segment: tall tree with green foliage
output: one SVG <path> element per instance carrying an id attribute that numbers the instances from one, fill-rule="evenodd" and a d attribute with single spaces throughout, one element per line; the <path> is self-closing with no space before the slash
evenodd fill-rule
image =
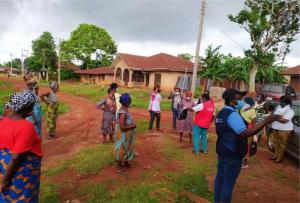
<path id="1" fill-rule="evenodd" d="M 192 55 L 188 53 L 182 53 L 177 55 L 178 57 L 183 59 L 187 61 L 190 61 L 194 58 L 193 55 Z"/>
<path id="2" fill-rule="evenodd" d="M 106 30 L 95 25 L 87 24 L 80 24 L 75 30 L 71 32 L 71 37 L 67 40 L 62 42 L 61 47 L 62 53 L 62 57 L 66 59 L 79 61 L 82 63 L 81 68 L 91 68 L 104 65 L 110 65 L 113 59 L 113 57 L 117 51 L 117 47 L 115 43 L 109 34 Z"/>
<path id="3" fill-rule="evenodd" d="M 12 64 L 12 68 L 19 69 L 23 68 L 22 67 L 22 64 L 21 59 L 17 58 L 15 58 L 13 59 L 11 60 L 13 61 L 9 61 L 4 64 L 5 66 L 10 67 Z"/>
<path id="4" fill-rule="evenodd" d="M 228 16 L 231 21 L 239 24 L 242 28 L 248 32 L 252 43 L 250 49 L 245 51 L 245 56 L 250 58 L 253 60 L 253 64 L 250 70 L 249 85 L 249 93 L 255 93 L 255 81 L 257 72 L 261 69 L 265 69 L 273 66 L 276 61 L 280 60 L 283 62 L 286 56 L 290 51 L 289 47 L 292 42 L 296 40 L 295 36 L 299 33 L 300 25 L 300 5 L 299 0 L 245 0 L 245 8 L 240 11 L 236 16 L 230 15 Z"/>
<path id="5" fill-rule="evenodd" d="M 41 68 L 47 70 L 46 75 L 46 81 L 48 81 L 50 71 L 56 73 L 55 66 L 58 57 L 55 48 L 56 48 L 54 39 L 51 33 L 49 32 L 43 32 L 43 33 L 40 37 L 35 40 L 32 41 L 32 50 L 33 52 L 31 60 L 37 60 L 33 62 L 36 64 L 41 64 L 42 66 Z"/>

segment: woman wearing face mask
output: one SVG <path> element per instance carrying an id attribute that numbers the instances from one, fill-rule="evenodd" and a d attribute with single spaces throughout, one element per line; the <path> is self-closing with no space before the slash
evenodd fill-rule
<path id="1" fill-rule="evenodd" d="M 246 121 L 248 128 L 252 128 L 256 123 L 256 113 L 254 109 L 255 102 L 253 98 L 249 97 L 246 97 L 244 100 L 244 104 L 241 110 L 240 109 L 240 113 L 243 119 Z M 246 157 L 243 162 L 242 168 L 248 168 L 248 160 L 250 156 L 249 155 L 249 151 L 250 147 L 248 147 L 248 153 Z M 257 141 L 257 137 L 256 134 L 253 138 L 252 136 L 250 142 L 251 144 L 252 138 L 256 143 Z"/>
<path id="2" fill-rule="evenodd" d="M 177 130 L 179 134 L 179 142 L 182 142 L 182 136 L 184 132 L 188 133 L 189 135 L 190 142 L 191 144 L 192 132 L 192 126 L 193 112 L 189 111 L 186 118 L 182 120 L 177 120 Z M 188 91 L 186 94 L 185 100 L 184 98 L 181 103 L 178 104 L 179 110 L 179 112 L 184 109 L 192 108 L 194 106 L 194 102 L 192 100 L 192 92 Z"/>
<path id="3" fill-rule="evenodd" d="M 161 92 L 159 84 L 154 87 L 154 91 L 151 93 L 150 97 L 151 96 L 148 110 L 149 110 L 150 115 L 149 130 L 152 130 L 154 121 L 156 117 L 156 129 L 157 131 L 161 131 L 160 128 L 161 110 L 160 105 L 162 97 L 161 98 L 160 92 Z"/>
<path id="4" fill-rule="evenodd" d="M 292 102 L 290 98 L 286 96 L 282 96 L 280 99 L 280 103 L 276 108 L 273 114 L 277 115 L 281 115 L 283 117 L 278 121 L 276 121 L 272 123 L 273 135 L 274 139 L 275 149 L 273 156 L 271 159 L 278 163 L 282 162 L 284 153 L 287 143 L 288 137 L 293 129 L 293 126 L 292 119 L 294 116 L 294 112 L 291 108 Z"/>
<path id="5" fill-rule="evenodd" d="M 178 116 L 179 110 L 178 106 L 182 101 L 182 96 L 180 90 L 180 88 L 176 88 L 178 87 L 174 88 L 174 92 L 170 92 L 172 93 L 168 96 L 168 99 L 172 99 L 171 106 L 173 117 L 173 129 L 176 129 L 176 121 Z"/>
<path id="6" fill-rule="evenodd" d="M 208 94 L 202 94 L 201 99 L 202 99 L 202 103 L 198 104 L 192 108 L 189 109 L 195 112 L 196 112 L 193 128 L 193 147 L 194 145 L 193 153 L 198 154 L 199 154 L 199 138 L 201 135 L 202 149 L 202 153 L 206 154 L 207 152 L 207 135 L 208 129 L 210 126 L 212 122 L 214 117 L 215 107 L 213 102 L 210 98 Z"/>

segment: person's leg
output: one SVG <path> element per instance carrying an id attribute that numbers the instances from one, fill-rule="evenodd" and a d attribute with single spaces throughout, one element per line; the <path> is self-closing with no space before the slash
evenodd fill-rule
<path id="1" fill-rule="evenodd" d="M 191 145 L 192 142 L 192 133 L 191 132 L 187 133 L 189 134 L 189 141 Z"/>
<path id="2" fill-rule="evenodd" d="M 160 130 L 160 125 L 161 113 L 156 113 L 156 129 L 159 130 Z"/>
<path id="3" fill-rule="evenodd" d="M 202 150 L 203 153 L 207 153 L 207 135 L 208 129 L 204 128 L 201 128 L 201 136 Z"/>
<path id="4" fill-rule="evenodd" d="M 179 132 L 179 142 L 182 142 L 182 138 L 183 132 Z"/>
<path id="5" fill-rule="evenodd" d="M 103 139 L 102 143 L 104 144 L 107 143 L 106 139 L 106 135 L 107 134 L 103 133 Z"/>
<path id="6" fill-rule="evenodd" d="M 155 112 L 153 111 L 149 111 L 150 115 L 149 129 L 150 130 L 152 130 L 153 126 L 153 124 L 155 117 Z"/>
<path id="7" fill-rule="evenodd" d="M 279 162 L 281 162 L 283 159 L 284 153 L 287 145 L 287 141 L 290 134 L 290 131 L 278 131 L 279 145 L 278 156 L 276 160 L 274 161 Z"/>
<path id="8" fill-rule="evenodd" d="M 173 129 L 176 129 L 176 123 L 177 113 L 177 109 L 172 108 L 173 118 Z"/>
<path id="9" fill-rule="evenodd" d="M 236 181 L 240 173 L 242 164 L 242 159 L 226 159 L 226 160 L 224 163 L 224 172 L 222 190 L 221 188 L 220 202 L 225 203 L 230 203 L 231 201 L 232 194 L 234 187 Z"/>
<path id="10" fill-rule="evenodd" d="M 218 158 L 217 174 L 216 175 L 214 183 L 214 199 L 215 203 L 220 203 L 221 198 L 221 194 L 223 185 L 224 173 L 224 169 L 223 160 L 220 158 Z"/>
<path id="11" fill-rule="evenodd" d="M 196 126 L 198 125 L 193 125 L 193 152 L 197 154 L 199 153 L 199 136 L 201 131 L 200 127 Z"/>

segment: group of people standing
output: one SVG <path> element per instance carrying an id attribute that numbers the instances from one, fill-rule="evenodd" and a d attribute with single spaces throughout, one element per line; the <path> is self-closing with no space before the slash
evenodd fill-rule
<path id="1" fill-rule="evenodd" d="M 10 96 L 9 100 L 5 105 L 5 109 L 4 113 L 0 118 L 0 174 L 2 177 L 0 187 L 0 202 L 38 202 L 39 195 L 41 168 L 41 159 L 43 155 L 42 150 L 42 115 L 41 111 L 40 98 L 48 105 L 47 106 L 46 114 L 48 138 L 53 139 L 55 135 L 56 122 L 58 105 L 56 94 L 58 90 L 58 84 L 54 82 L 49 83 L 50 91 L 44 94 L 39 98 L 38 93 L 38 81 L 33 77 L 26 75 L 25 79 L 26 87 L 24 91 L 14 93 Z"/>

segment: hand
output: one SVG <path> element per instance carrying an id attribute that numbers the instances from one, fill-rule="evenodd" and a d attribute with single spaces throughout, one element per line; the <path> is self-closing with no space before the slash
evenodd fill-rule
<path id="1" fill-rule="evenodd" d="M 274 114 L 269 115 L 266 119 L 265 119 L 267 123 L 271 123 L 275 121 L 278 121 L 283 118 L 282 117 L 281 115 Z"/>
<path id="2" fill-rule="evenodd" d="M 10 184 L 10 182 L 5 182 L 1 183 L 0 187 L 0 191 L 1 193 L 9 188 Z"/>
<path id="3" fill-rule="evenodd" d="M 136 124 L 132 124 L 132 129 L 135 129 L 137 127 Z"/>

